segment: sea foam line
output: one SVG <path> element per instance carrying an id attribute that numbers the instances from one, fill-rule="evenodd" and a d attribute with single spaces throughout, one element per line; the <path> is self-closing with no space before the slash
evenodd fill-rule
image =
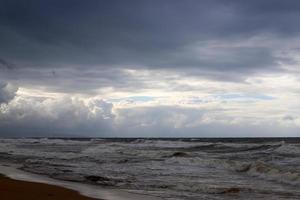
<path id="1" fill-rule="evenodd" d="M 79 183 L 64 181 L 58 180 L 43 176 L 27 172 L 17 169 L 18 166 L 6 166 L 0 165 L 0 173 L 12 179 L 17 180 L 33 182 L 37 183 L 41 183 L 58 186 L 69 189 L 74 190 L 85 196 L 98 199 L 113 200 L 141 200 L 139 199 L 148 200 L 163 200 L 162 198 L 150 196 L 151 195 L 145 195 L 134 193 L 134 191 L 129 192 L 129 191 L 122 190 L 118 189 L 114 189 L 102 188 L 98 186 L 90 185 Z"/>

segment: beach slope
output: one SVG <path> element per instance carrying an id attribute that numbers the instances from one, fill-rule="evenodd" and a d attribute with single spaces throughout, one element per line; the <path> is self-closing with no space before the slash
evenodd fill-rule
<path id="1" fill-rule="evenodd" d="M 96 200 L 96 199 L 80 195 L 78 192 L 68 189 L 57 186 L 40 183 L 36 183 L 24 181 L 14 180 L 1 175 L 0 176 L 0 200 L 24 200 L 28 199 L 33 200 L 42 200 L 40 199 L 47 200 Z"/>

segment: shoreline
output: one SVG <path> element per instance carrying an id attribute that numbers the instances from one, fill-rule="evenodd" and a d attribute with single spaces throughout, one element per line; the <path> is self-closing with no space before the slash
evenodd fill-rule
<path id="1" fill-rule="evenodd" d="M 42 183 L 38 183 L 26 181 L 16 180 L 10 178 L 0 173 L 0 199 L 7 200 L 20 200 L 24 199 L 37 200 L 43 199 L 44 200 L 64 200 L 68 199 L 77 200 L 101 200 L 96 198 L 87 197 L 82 195 L 78 192 L 74 190 L 69 189 L 58 186 Z"/>
<path id="2" fill-rule="evenodd" d="M 74 182 L 59 180 L 36 174 L 31 173 L 18 169 L 21 166 L 17 165 L 6 165 L 0 164 L 0 175 L 2 174 L 6 178 L 16 182 L 21 181 L 35 184 L 39 185 L 40 184 L 44 184 L 52 187 L 52 186 L 75 192 L 78 195 L 85 198 L 78 200 L 141 200 L 139 199 L 148 200 L 162 200 L 162 198 L 157 197 L 149 195 L 140 194 L 136 191 L 132 190 L 129 191 L 118 189 L 103 188 L 100 186 Z M 1 194 L 0 195 L 0 199 L 8 200 L 14 200 L 10 198 L 1 198 Z M 0 185 L 0 192 L 1 192 L 1 183 Z M 64 198 L 67 199 L 74 199 L 72 198 Z"/>

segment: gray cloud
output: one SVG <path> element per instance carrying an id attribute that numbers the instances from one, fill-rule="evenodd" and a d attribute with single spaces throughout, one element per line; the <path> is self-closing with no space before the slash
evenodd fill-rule
<path id="1" fill-rule="evenodd" d="M 14 86 L 7 83 L 3 82 L 0 81 L 0 104 L 3 103 L 7 103 L 14 98 L 18 89 L 18 88 Z"/>
<path id="2" fill-rule="evenodd" d="M 261 47 L 259 43 L 251 47 L 222 47 L 213 49 L 203 48 L 201 52 L 196 52 L 192 49 L 186 47 L 200 42 L 213 41 L 225 42 L 236 41 L 242 42 L 256 35 L 264 35 L 271 34 L 275 37 L 295 37 L 300 30 L 299 17 L 300 4 L 293 1 L 263 1 L 253 1 L 246 3 L 242 1 L 199 1 L 189 0 L 188 2 L 176 1 L 153 2 L 145 1 L 99 1 L 40 1 L 31 0 L 27 2 L 13 1 L 1 1 L 0 32 L 0 56 L 23 67 L 43 69 L 44 68 L 80 68 L 84 70 L 88 68 L 100 72 L 109 70 L 113 68 L 164 69 L 199 75 L 220 80 L 241 79 L 254 73 L 281 70 L 278 64 L 291 58 L 282 58 L 274 55 L 274 47 Z M 229 73 L 221 73 L 224 69 Z"/>
<path id="3" fill-rule="evenodd" d="M 287 115 L 282 118 L 282 119 L 286 121 L 294 121 L 295 119 L 296 118 L 290 115 Z"/>
<path id="4" fill-rule="evenodd" d="M 85 136 L 108 137 L 204 137 L 233 137 L 246 136 L 251 137 L 264 135 L 265 136 L 297 136 L 298 130 L 296 124 L 290 127 L 284 126 L 280 126 L 278 122 L 283 121 L 290 120 L 290 117 L 285 117 L 277 122 L 273 120 L 269 121 L 265 121 L 266 115 L 249 117 L 231 114 L 228 109 L 220 108 L 193 108 L 177 106 L 160 106 L 124 108 L 117 108 L 112 104 L 98 98 L 94 98 L 86 100 L 77 98 L 64 97 L 55 99 L 51 98 L 35 97 L 27 97 L 17 96 L 7 104 L 3 104 L 0 108 L 0 124 L 1 136 L 9 137 L 24 136 Z M 237 120 L 244 119 L 239 123 L 233 123 Z"/>
<path id="5" fill-rule="evenodd" d="M 140 87 L 140 89 L 147 87 L 146 83 L 131 75 L 121 69 L 115 68 L 110 69 L 108 68 L 104 68 L 100 70 L 92 67 L 85 69 L 68 67 L 60 68 L 46 68 L 41 69 L 35 68 L 26 68 L 18 67 L 13 70 L 5 71 L 0 72 L 0 79 L 9 82 L 19 85 L 26 88 L 45 88 L 50 91 L 55 92 L 63 93 L 94 94 L 99 93 L 98 89 L 109 87 L 115 88 L 121 91 L 124 90 L 133 90 L 138 91 Z"/>
<path id="6" fill-rule="evenodd" d="M 102 100 L 93 100 L 85 104 L 80 100 L 67 98 L 56 100 L 32 98 L 18 98 L 1 108 L 0 122 L 1 136 L 11 137 L 22 136 L 82 136 L 113 137 L 136 137 L 140 136 L 149 137 L 170 137 L 174 136 L 181 137 L 188 137 L 190 136 L 197 137 L 201 136 L 206 137 L 229 136 L 243 132 L 243 135 L 254 136 L 255 134 L 250 132 L 253 128 L 262 129 L 262 127 L 255 126 L 250 129 L 240 126 L 234 126 L 216 121 L 209 123 L 201 123 L 205 115 L 212 112 L 216 112 L 216 110 L 194 109 L 179 107 L 165 106 L 136 108 L 116 110 L 117 115 L 112 113 L 112 105 Z"/>
<path id="7" fill-rule="evenodd" d="M 0 122 L 1 136 L 13 137 L 25 135 L 28 136 L 80 136 L 88 134 L 90 136 L 106 136 L 111 134 L 113 129 L 112 123 L 115 116 L 112 113 L 112 104 L 111 104 L 99 99 L 95 99 L 85 103 L 81 100 L 74 98 L 47 99 L 41 98 L 26 98 L 18 97 L 9 103 L 1 107 L 0 112 Z"/>

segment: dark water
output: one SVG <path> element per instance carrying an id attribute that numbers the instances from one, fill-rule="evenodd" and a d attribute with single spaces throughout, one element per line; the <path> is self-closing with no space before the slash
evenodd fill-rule
<path id="1" fill-rule="evenodd" d="M 100 185 L 104 187 L 120 188 L 128 190 L 136 190 L 141 193 L 162 197 L 166 199 L 257 199 L 300 199 L 300 138 L 201 138 L 175 139 L 165 138 L 147 139 L 143 138 L 125 139 L 100 139 L 80 138 L 66 139 L 58 138 L 52 139 L 42 138 L 33 138 L 29 139 L 0 139 L 0 163 L 21 163 L 23 170 L 46 175 L 54 178 Z"/>

